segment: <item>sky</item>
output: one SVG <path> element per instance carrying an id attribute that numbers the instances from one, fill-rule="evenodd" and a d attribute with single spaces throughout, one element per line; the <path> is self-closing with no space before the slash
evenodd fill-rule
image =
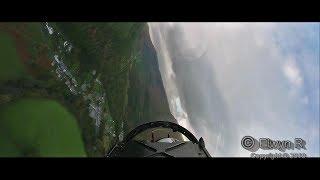
<path id="1" fill-rule="evenodd" d="M 244 136 L 249 135 L 256 138 L 269 138 L 275 140 L 288 140 L 293 141 L 295 137 L 305 139 L 307 150 L 295 151 L 305 153 L 309 156 L 320 156 L 319 121 L 319 56 L 320 52 L 319 41 L 320 27 L 319 23 L 148 23 L 150 36 L 157 52 L 159 67 L 166 92 L 171 112 L 176 118 L 180 124 L 190 130 L 198 138 L 203 137 L 209 152 L 214 156 L 250 156 L 250 152 L 241 147 L 241 140 Z M 268 153 L 268 152 L 260 150 L 256 153 Z"/>

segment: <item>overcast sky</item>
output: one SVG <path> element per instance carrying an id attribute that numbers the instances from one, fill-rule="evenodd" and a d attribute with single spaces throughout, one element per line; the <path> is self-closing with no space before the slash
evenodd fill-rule
<path id="1" fill-rule="evenodd" d="M 268 137 L 275 140 L 292 140 L 297 137 L 303 138 L 307 144 L 307 151 L 301 151 L 310 156 L 319 156 L 319 81 L 319 23 L 149 23 L 150 35 L 157 52 L 160 69 L 172 113 L 177 118 L 179 123 L 200 137 L 204 137 L 207 149 L 215 156 L 249 156 L 250 152 L 242 148 L 240 142 L 243 136 L 250 135 L 256 138 Z"/>

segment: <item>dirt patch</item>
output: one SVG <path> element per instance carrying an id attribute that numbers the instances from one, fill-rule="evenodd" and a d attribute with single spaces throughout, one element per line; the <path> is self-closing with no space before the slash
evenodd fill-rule
<path id="1" fill-rule="evenodd" d="M 49 49 L 47 45 L 45 44 L 40 44 L 39 49 L 39 53 L 37 55 L 35 62 L 42 69 L 46 71 L 50 69 L 51 67 L 51 61 L 49 57 L 48 56 L 48 49 Z"/>
<path id="2" fill-rule="evenodd" d="M 37 52 L 36 57 L 32 57 L 31 53 L 29 51 L 28 47 L 32 46 L 31 45 L 32 40 L 27 41 L 26 36 L 27 36 L 26 31 L 26 23 L 22 23 L 14 26 L 10 25 L 12 24 L 0 23 L 0 30 L 7 33 L 13 38 L 16 48 L 18 55 L 24 66 L 25 66 L 28 73 L 35 77 L 39 76 L 42 73 L 49 70 L 50 68 L 51 61 L 48 56 L 48 46 L 45 44 L 41 44 L 37 45 L 39 49 L 38 54 Z M 37 66 L 39 66 L 37 68 L 32 66 L 32 62 L 33 63 Z"/>

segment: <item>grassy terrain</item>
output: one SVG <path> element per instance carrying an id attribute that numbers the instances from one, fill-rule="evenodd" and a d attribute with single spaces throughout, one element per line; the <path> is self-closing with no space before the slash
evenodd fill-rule
<path id="1" fill-rule="evenodd" d="M 127 132 L 137 125 L 149 121 L 172 119 L 168 106 L 157 62 L 156 54 L 150 41 L 145 23 L 52 23 L 48 23 L 53 29 L 53 33 L 49 34 L 44 23 L 0 23 L 0 156 L 103 156 L 115 143 L 121 139 L 120 135 Z M 57 67 L 51 65 L 54 55 L 58 55 L 80 86 L 87 85 L 86 96 L 98 94 L 105 94 L 100 126 L 96 127 L 88 109 L 90 101 L 84 98 L 82 94 L 72 94 L 66 85 L 64 80 L 59 80 L 55 71 Z M 66 52 L 66 47 L 70 45 L 71 50 Z"/>
<path id="2" fill-rule="evenodd" d="M 49 43 L 44 37 L 41 23 L 0 23 L 0 117 L 0 156 L 85 156 L 86 154 L 81 137 L 82 133 L 78 128 L 78 121 L 70 113 L 69 105 L 72 98 L 67 98 L 69 94 L 63 83 L 59 82 L 51 71 L 52 70 L 49 52 Z M 48 100 L 38 100 L 39 98 Z M 25 98 L 29 100 L 20 100 Z"/>
<path id="3" fill-rule="evenodd" d="M 70 145 L 79 148 L 79 143 L 67 145 L 67 141 L 73 141 L 71 137 L 65 141 L 58 143 L 54 138 L 62 138 L 62 136 L 71 136 L 75 139 L 79 138 L 76 132 L 72 135 L 67 133 L 67 129 L 80 126 L 80 138 L 83 142 L 87 156 L 102 156 L 118 139 L 123 130 L 122 124 L 127 122 L 129 73 L 139 54 L 139 47 L 135 44 L 145 23 L 49 23 L 54 29 L 54 33 L 50 36 L 42 23 L 0 23 L 0 40 L 5 43 L 0 43 L 0 104 L 1 112 L 0 123 L 3 123 L 3 127 L 9 126 L 8 131 L 1 131 L 0 136 L 0 154 L 13 153 L 10 155 L 25 155 L 32 156 L 67 155 L 74 151 L 76 155 L 82 156 L 83 152 L 79 149 L 73 149 Z M 53 55 L 58 53 L 79 84 L 90 84 L 89 92 L 96 93 L 103 90 L 106 95 L 105 99 L 106 103 L 103 107 L 103 118 L 97 134 L 93 119 L 89 118 L 88 102 L 78 95 L 72 95 L 62 80 L 58 80 L 51 63 Z M 45 134 L 50 126 L 59 126 L 60 121 L 75 121 L 75 125 L 60 124 L 66 128 L 57 128 L 53 133 Z M 44 150 L 40 152 L 33 147 L 28 147 L 28 144 L 49 146 L 53 151 Z M 60 51 L 66 41 L 72 44 L 72 51 L 68 53 Z M 44 133 L 43 140 L 38 139 L 35 135 L 39 132 Z M 102 89 L 94 84 L 98 77 L 102 84 Z M 24 147 L 18 147 L 14 144 L 17 140 Z M 68 117 L 66 112 L 70 112 L 76 119 Z M 39 98 L 48 100 L 48 102 L 38 102 Z M 17 137 L 13 143 L 8 134 L 13 137 Z M 29 127 L 24 131 L 20 128 L 24 126 Z M 57 107 L 57 112 L 51 109 Z M 30 114 L 27 112 L 33 112 L 34 116 Z M 40 109 L 41 103 L 44 109 Z M 46 105 L 50 110 L 46 111 Z M 52 121 L 52 125 L 46 121 Z M 44 138 L 48 140 L 46 145 Z M 93 70 L 96 74 L 92 75 Z M 28 100 L 19 101 L 27 98 Z M 114 136 L 110 135 L 114 132 Z"/>
<path id="4" fill-rule="evenodd" d="M 131 130 L 138 125 L 146 122 L 153 121 L 161 120 L 166 121 L 171 121 L 176 122 L 170 112 L 166 96 L 161 77 L 158 64 L 157 55 L 150 38 L 148 33 L 148 29 L 149 28 L 145 27 L 140 42 L 141 55 L 138 61 L 132 66 L 129 76 L 128 103 L 127 113 L 128 111 L 127 131 Z"/>
<path id="5" fill-rule="evenodd" d="M 0 31 L 0 78 L 0 82 L 2 82 L 6 80 L 13 80 L 18 78 L 24 75 L 24 68 L 22 64 L 16 51 L 15 45 L 13 39 L 7 33 L 3 32 Z"/>
<path id="6" fill-rule="evenodd" d="M 75 156 L 85 156 L 84 146 L 80 135 L 80 131 L 74 118 L 64 107 L 52 100 L 36 99 L 22 99 L 0 108 L 0 133 L 1 131 L 0 140 L 0 156 L 48 156 L 66 157 Z"/>

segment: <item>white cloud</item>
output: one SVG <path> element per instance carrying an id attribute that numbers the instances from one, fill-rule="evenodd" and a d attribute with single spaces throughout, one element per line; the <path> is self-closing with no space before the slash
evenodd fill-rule
<path id="1" fill-rule="evenodd" d="M 297 38 L 305 35 L 304 31 L 295 31 L 287 37 L 285 30 L 292 28 L 292 24 L 262 23 L 174 23 L 168 26 L 164 23 L 149 23 L 150 33 L 158 55 L 159 66 L 169 102 L 178 97 L 181 101 L 182 108 L 187 112 L 189 119 L 188 123 L 198 135 L 204 137 L 208 149 L 214 156 L 231 156 L 248 155 L 241 149 L 240 142 L 241 138 L 246 135 L 251 135 L 255 137 L 267 137 L 277 139 L 290 139 L 297 137 L 308 139 L 312 147 L 318 147 L 320 143 L 307 136 L 311 126 L 304 125 L 319 121 L 312 116 L 309 123 L 301 119 L 305 112 L 299 105 L 304 104 L 311 104 L 307 95 L 302 90 L 314 73 L 304 77 L 306 72 L 301 70 L 299 64 L 304 63 L 313 63 L 315 56 L 300 55 L 309 59 L 297 59 L 295 53 L 286 54 L 282 52 L 281 47 L 273 36 L 274 33 L 281 31 L 281 35 L 290 45 L 294 44 L 304 45 L 303 38 Z M 319 64 L 313 65 L 313 70 L 319 74 Z M 307 152 L 313 153 L 319 152 L 319 149 L 313 149 Z M 171 103 L 171 111 L 174 111 L 175 104 Z M 176 75 L 170 77 L 170 72 Z M 290 87 L 285 86 L 289 81 Z M 289 95 L 294 91 L 294 96 Z"/>
<path id="2" fill-rule="evenodd" d="M 304 105 L 308 105 L 309 104 L 309 100 L 308 96 L 304 96 L 301 100 Z"/>
<path id="3" fill-rule="evenodd" d="M 284 63 L 283 70 L 284 74 L 289 81 L 293 86 L 298 88 L 302 86 L 303 84 L 303 79 L 301 75 L 300 70 L 297 65 L 295 61 L 293 59 L 289 59 Z"/>

